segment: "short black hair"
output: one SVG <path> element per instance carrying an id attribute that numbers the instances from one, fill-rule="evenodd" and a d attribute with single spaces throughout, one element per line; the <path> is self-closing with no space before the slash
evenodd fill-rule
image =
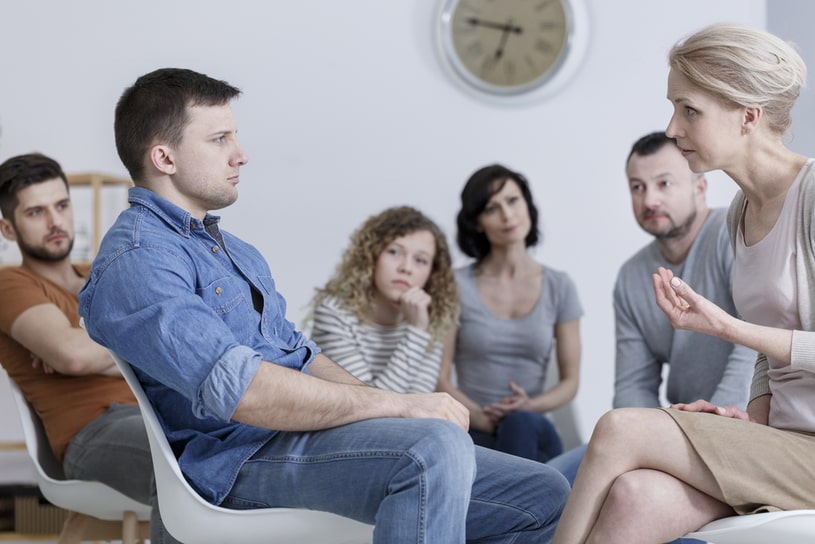
<path id="1" fill-rule="evenodd" d="M 502 189 L 508 180 L 512 180 L 516 182 L 521 190 L 527 206 L 531 224 L 530 230 L 525 239 L 526 247 L 534 246 L 539 242 L 540 234 L 538 227 L 538 210 L 534 203 L 528 181 L 523 175 L 499 164 L 493 164 L 482 168 L 473 173 L 463 188 L 461 195 L 461 208 L 457 216 L 457 244 L 463 253 L 479 262 L 490 253 L 491 245 L 486 235 L 478 228 L 478 218 L 484 210 L 491 197 Z"/>
<path id="2" fill-rule="evenodd" d="M 11 157 L 0 165 L 0 211 L 3 217 L 12 221 L 15 208 L 19 203 L 17 196 L 19 191 L 31 185 L 58 178 L 62 179 L 68 189 L 68 180 L 59 163 L 53 159 L 40 153 L 30 153 Z"/>
<path id="3" fill-rule="evenodd" d="M 640 138 L 633 144 L 626 160 L 626 166 L 633 155 L 646 156 L 653 154 L 657 152 L 669 143 L 677 144 L 676 139 L 668 137 L 664 131 L 655 131 Z"/>

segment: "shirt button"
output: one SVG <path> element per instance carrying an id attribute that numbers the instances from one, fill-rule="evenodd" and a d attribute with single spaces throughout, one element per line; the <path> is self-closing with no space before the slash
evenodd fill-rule
<path id="1" fill-rule="evenodd" d="M 195 221 L 191 221 L 190 224 L 190 228 L 194 230 L 196 227 L 196 223 Z"/>
<path id="2" fill-rule="evenodd" d="M 218 253 L 219 251 L 219 247 L 220 246 L 216 245 L 212 247 L 212 252 L 214 253 Z"/>
<path id="3" fill-rule="evenodd" d="M 215 294 L 218 296 L 222 295 L 223 291 L 224 290 L 220 287 L 216 287 L 215 290 Z"/>

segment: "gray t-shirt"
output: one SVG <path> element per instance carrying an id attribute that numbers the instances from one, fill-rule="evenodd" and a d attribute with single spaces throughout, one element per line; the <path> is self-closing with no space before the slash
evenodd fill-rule
<path id="1" fill-rule="evenodd" d="M 476 282 L 474 265 L 468 265 L 454 271 L 458 285 L 461 316 L 456 345 L 455 365 L 458 388 L 480 406 L 491 404 L 510 394 L 508 383 L 513 380 L 531 396 L 542 394 L 549 360 L 555 343 L 554 332 L 557 324 L 574 320 L 582 316 L 583 312 L 574 283 L 566 274 L 544 266 L 541 295 L 531 313 L 519 319 L 508 319 L 497 316 L 487 308 L 479 294 Z"/>
<path id="2" fill-rule="evenodd" d="M 656 241 L 651 242 L 622 265 L 614 289 L 614 300 L 616 335 L 616 370 L 614 407 L 660 407 L 659 391 L 663 364 L 671 364 L 666 387 L 666 395 L 668 403 L 686 403 L 701 399 L 720 405 L 734 404 L 742 409 L 746 407 L 756 353 L 748 348 L 730 343 L 713 336 L 684 330 L 674 330 L 668 319 L 656 304 L 651 275 L 661 266 L 671 269 L 696 291 L 732 315 L 738 315 L 732 297 L 733 255 L 725 223 L 726 209 L 712 209 L 684 262 L 678 266 L 667 263 Z"/>

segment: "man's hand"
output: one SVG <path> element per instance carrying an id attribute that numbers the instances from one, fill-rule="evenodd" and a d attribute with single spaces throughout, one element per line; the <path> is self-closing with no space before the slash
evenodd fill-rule
<path id="1" fill-rule="evenodd" d="M 30 353 L 31 359 L 32 368 L 36 369 L 41 368 L 44 374 L 49 375 L 57 372 L 49 365 L 44 362 L 40 357 L 33 353 Z"/>
<path id="2" fill-rule="evenodd" d="M 404 417 L 417 418 L 429 418 L 444 419 L 453 422 L 466 431 L 469 429 L 469 412 L 465 406 L 446 393 L 419 393 L 415 394 L 405 394 L 399 395 L 405 407 Z"/>

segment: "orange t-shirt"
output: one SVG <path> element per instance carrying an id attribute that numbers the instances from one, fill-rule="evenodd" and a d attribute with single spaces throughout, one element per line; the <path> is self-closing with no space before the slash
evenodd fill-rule
<path id="1" fill-rule="evenodd" d="M 69 443 L 78 432 L 92 420 L 106 411 L 113 403 L 136 404 L 136 400 L 123 378 L 96 375 L 82 376 L 71 376 L 59 374 L 46 374 L 39 368 L 32 368 L 30 351 L 9 337 L 11 326 L 22 313 L 33 306 L 44 304 L 54 304 L 66 315 L 73 326 L 79 327 L 78 302 L 77 296 L 45 278 L 23 267 L 0 268 L 0 363 L 9 375 L 18 385 L 43 422 L 47 436 L 56 457 L 61 461 Z M 87 275 L 89 266 L 75 266 L 76 271 L 83 276 Z"/>

